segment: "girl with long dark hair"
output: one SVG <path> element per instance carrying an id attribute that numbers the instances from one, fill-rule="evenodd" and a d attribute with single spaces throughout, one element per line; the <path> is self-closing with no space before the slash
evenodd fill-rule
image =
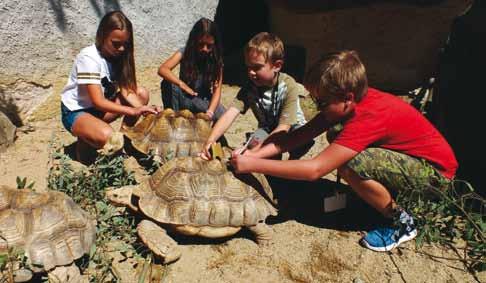
<path id="1" fill-rule="evenodd" d="M 177 110 L 188 109 L 195 113 L 200 112 L 204 112 L 214 120 L 216 120 L 226 111 L 220 103 L 221 96 L 223 65 L 223 54 L 221 39 L 217 25 L 212 21 L 206 18 L 202 18 L 196 22 L 191 30 L 185 47 L 178 50 L 161 65 L 157 73 L 164 79 L 161 84 L 163 106 Z M 179 78 L 171 71 L 180 63 L 180 67 Z"/>

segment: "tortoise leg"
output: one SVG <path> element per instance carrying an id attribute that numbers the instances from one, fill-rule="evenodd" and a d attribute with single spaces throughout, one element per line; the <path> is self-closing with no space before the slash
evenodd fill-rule
<path id="1" fill-rule="evenodd" d="M 102 148 L 98 150 L 98 153 L 105 155 L 111 155 L 123 149 L 124 143 L 124 138 L 122 133 L 114 131 L 106 143 Z"/>
<path id="2" fill-rule="evenodd" d="M 272 229 L 267 225 L 263 222 L 261 222 L 256 225 L 252 226 L 249 226 L 248 229 L 254 233 L 256 237 L 256 240 L 259 245 L 268 245 L 272 239 L 273 233 Z"/>
<path id="3" fill-rule="evenodd" d="M 137 226 L 137 230 L 138 234 L 141 239 L 148 247 L 153 253 L 159 256 L 164 259 L 164 263 L 169 263 L 175 261 L 180 258 L 181 252 L 176 242 L 171 238 L 167 235 L 166 231 L 156 224 L 150 221 L 146 220 L 142 220 Z"/>
<path id="4" fill-rule="evenodd" d="M 71 265 L 65 266 L 59 266 L 48 272 L 48 278 L 49 282 L 56 283 L 81 283 L 88 282 L 88 278 L 81 275 L 78 267 L 73 263 Z"/>
<path id="5" fill-rule="evenodd" d="M 32 271 L 28 269 L 23 268 L 21 269 L 20 269 L 13 271 L 13 282 L 17 283 L 20 282 L 27 282 L 31 280 L 33 276 L 33 272 Z M 7 279 L 8 276 L 6 275 L 0 274 L 0 278 L 2 281 L 0 282 L 4 282 L 3 280 L 7 280 L 5 282 L 9 282 Z"/>

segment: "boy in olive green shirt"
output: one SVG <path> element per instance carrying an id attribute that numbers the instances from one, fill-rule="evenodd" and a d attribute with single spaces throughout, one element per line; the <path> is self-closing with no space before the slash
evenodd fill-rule
<path id="1" fill-rule="evenodd" d="M 277 36 L 263 32 L 254 36 L 248 43 L 245 49 L 245 59 L 250 80 L 249 84 L 242 88 L 228 109 L 215 124 L 200 156 L 205 159 L 211 159 L 209 149 L 226 131 L 240 113 L 245 114 L 250 108 L 258 121 L 258 127 L 270 135 L 280 132 L 285 132 L 304 125 L 306 121 L 299 103 L 299 95 L 303 96 L 308 94 L 304 87 L 287 74 L 280 72 L 284 62 L 284 49 L 282 41 Z M 259 140 L 257 144 L 250 145 L 255 149 L 259 147 L 263 141 Z M 236 149 L 240 153 L 244 149 Z"/>

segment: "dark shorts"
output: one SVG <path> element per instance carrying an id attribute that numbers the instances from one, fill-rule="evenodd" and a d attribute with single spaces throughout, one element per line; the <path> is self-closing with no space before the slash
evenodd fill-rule
<path id="1" fill-rule="evenodd" d="M 368 148 L 357 155 L 347 163 L 347 167 L 354 171 L 363 179 L 370 179 L 379 182 L 391 191 L 396 193 L 400 190 L 414 188 L 421 188 L 426 189 L 432 186 L 436 188 L 445 189 L 451 181 L 442 175 L 431 165 L 425 160 L 394 151 L 381 148 Z"/>
<path id="2" fill-rule="evenodd" d="M 75 122 L 79 116 L 85 113 L 88 113 L 94 116 L 99 118 L 103 117 L 103 112 L 91 107 L 92 108 L 82 109 L 73 111 L 69 110 L 61 101 L 61 113 L 62 123 L 66 130 L 72 133 L 72 128 Z"/>

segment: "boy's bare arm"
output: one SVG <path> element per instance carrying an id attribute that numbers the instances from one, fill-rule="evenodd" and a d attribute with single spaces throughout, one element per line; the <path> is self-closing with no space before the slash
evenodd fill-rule
<path id="1" fill-rule="evenodd" d="M 276 160 L 255 158 L 244 155 L 236 155 L 230 160 L 237 173 L 241 173 L 256 172 L 289 179 L 302 180 L 316 180 L 345 164 L 355 156 L 357 152 L 346 147 L 336 144 L 331 144 L 316 157 L 310 160 Z"/>
<path id="2" fill-rule="evenodd" d="M 281 153 L 286 152 L 305 144 L 328 129 L 328 124 L 325 120 L 324 116 L 320 113 L 314 117 L 314 118 L 304 125 L 296 130 L 286 134 L 274 134 L 267 139 L 262 147 L 256 151 L 245 152 L 246 155 L 261 158 L 267 158 Z"/>
<path id="3" fill-rule="evenodd" d="M 209 153 L 209 149 L 211 145 L 217 141 L 226 131 L 228 129 L 239 114 L 239 110 L 231 106 L 220 118 L 216 123 L 212 129 L 210 134 L 207 140 L 201 153 L 201 157 L 204 159 L 210 159 L 211 157 Z"/>
<path id="4" fill-rule="evenodd" d="M 279 124 L 269 135 L 271 136 L 275 134 L 275 133 L 284 132 L 288 132 L 290 130 L 291 126 L 292 125 L 284 124 Z"/>
<path id="5" fill-rule="evenodd" d="M 251 152 L 257 152 L 265 145 L 271 141 L 275 139 L 277 139 L 281 136 L 287 134 L 291 127 L 290 125 L 284 124 L 279 124 L 268 136 L 265 140 L 266 141 L 260 141 L 257 145 L 253 145 L 250 150 L 249 148 L 248 151 Z M 235 151 L 240 152 L 244 152 L 241 148 L 240 149 L 236 149 Z"/>

